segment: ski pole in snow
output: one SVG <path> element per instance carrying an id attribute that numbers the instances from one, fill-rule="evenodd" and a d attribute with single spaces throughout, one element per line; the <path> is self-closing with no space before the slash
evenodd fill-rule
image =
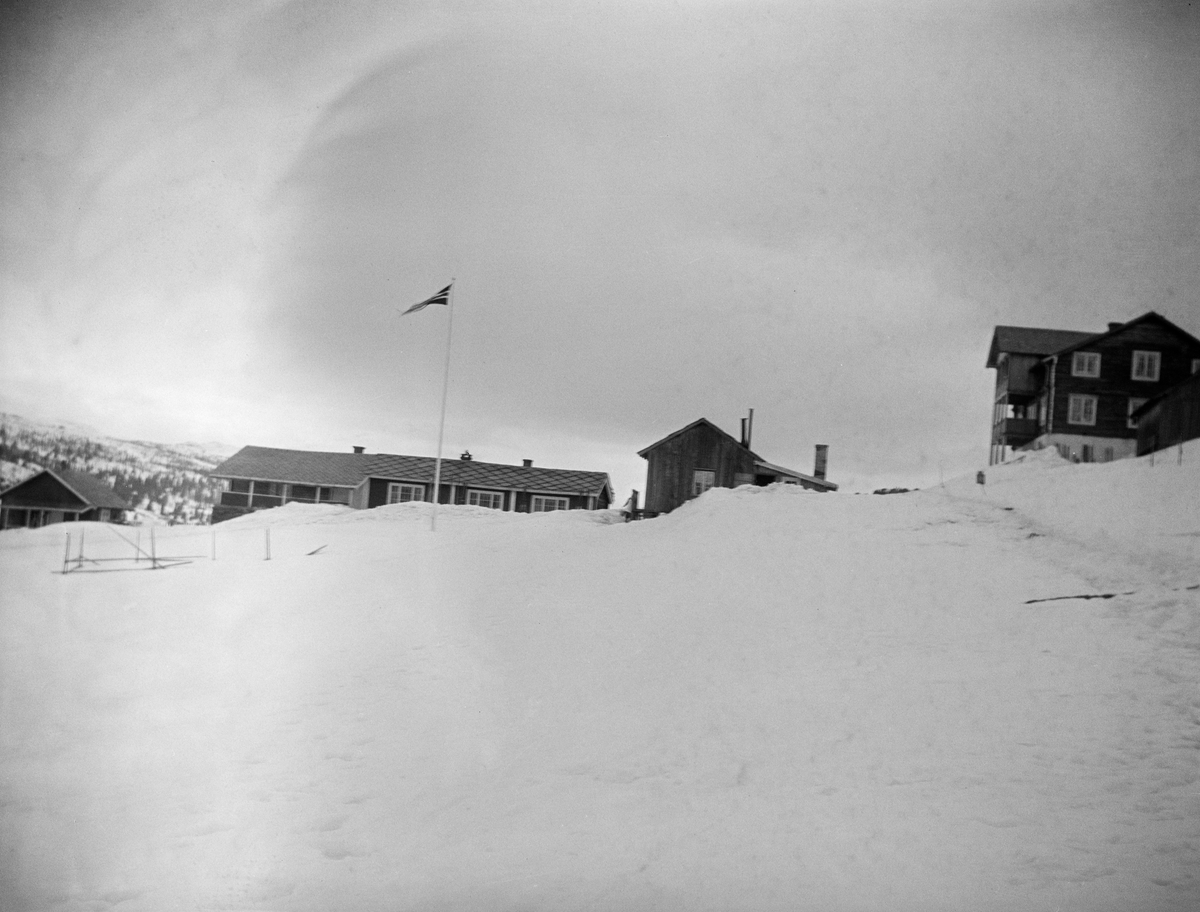
<path id="1" fill-rule="evenodd" d="M 71 538 L 69 531 L 66 535 L 66 543 L 63 564 L 63 575 L 68 572 Z"/>
<path id="2" fill-rule="evenodd" d="M 265 527 L 265 560 L 269 561 L 271 559 L 270 540 L 270 527 Z"/>

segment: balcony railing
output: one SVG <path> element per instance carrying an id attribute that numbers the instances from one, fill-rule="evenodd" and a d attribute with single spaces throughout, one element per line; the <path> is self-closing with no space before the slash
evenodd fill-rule
<path id="1" fill-rule="evenodd" d="M 1009 445 L 1016 445 L 1033 440 L 1039 434 L 1038 423 L 1035 418 L 1003 418 L 993 427 L 993 442 L 1000 442 L 1000 438 L 1005 438 Z"/>

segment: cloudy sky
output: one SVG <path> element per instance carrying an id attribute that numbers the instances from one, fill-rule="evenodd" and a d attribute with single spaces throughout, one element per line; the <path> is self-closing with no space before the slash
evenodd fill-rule
<path id="1" fill-rule="evenodd" d="M 703 415 L 736 435 L 740 417 L 755 408 L 754 448 L 769 461 L 810 472 L 814 443 L 830 445 L 830 478 L 850 490 L 929 482 L 986 464 L 992 376 L 983 363 L 995 323 L 1095 330 L 1153 309 L 1200 335 L 1200 7 L 1186 2 L 732 0 L 495 2 L 44 2 L 5 5 L 0 23 L 0 407 L 29 417 L 83 423 L 117 437 L 431 454 L 436 447 L 448 310 L 437 307 L 400 319 L 399 311 L 457 279 L 445 453 L 610 472 L 621 499 L 645 480 L 637 450 Z"/>

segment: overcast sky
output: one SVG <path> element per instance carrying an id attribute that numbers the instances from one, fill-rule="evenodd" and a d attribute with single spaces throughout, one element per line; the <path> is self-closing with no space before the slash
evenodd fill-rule
<path id="1" fill-rule="evenodd" d="M 434 455 L 448 312 L 434 307 L 401 319 L 400 311 L 457 278 L 445 454 L 610 472 L 621 501 L 646 478 L 638 450 L 703 415 L 736 436 L 741 416 L 755 408 L 754 449 L 771 462 L 811 472 L 814 443 L 830 445 L 830 478 L 849 490 L 933 482 L 986 464 L 993 374 L 983 366 L 996 323 L 1095 331 L 1153 309 L 1200 336 L 1200 7 L 1186 2 L 802 2 L 265 2 L 80 2 L 7 4 L 0 18 L 0 407 L 31 417 L 82 423 L 117 437 Z"/>

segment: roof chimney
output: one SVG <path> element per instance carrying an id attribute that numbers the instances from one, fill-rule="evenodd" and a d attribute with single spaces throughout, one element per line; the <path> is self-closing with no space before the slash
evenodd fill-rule
<path id="1" fill-rule="evenodd" d="M 532 467 L 533 463 L 532 459 L 523 459 L 523 466 L 527 468 Z"/>
<path id="2" fill-rule="evenodd" d="M 815 461 L 813 474 L 815 478 L 823 480 L 826 478 L 827 459 L 828 445 L 816 445 L 815 450 Z"/>
<path id="3" fill-rule="evenodd" d="M 469 450 L 463 452 L 460 456 L 460 461 L 472 461 L 473 457 Z"/>
<path id="4" fill-rule="evenodd" d="M 750 448 L 752 431 L 753 415 L 753 410 L 751 407 L 747 418 L 741 419 L 741 444 L 748 449 Z"/>
<path id="5" fill-rule="evenodd" d="M 1113 331 L 1122 327 L 1125 324 L 1121 322 L 1117 322 L 1109 321 L 1108 324 L 1108 331 Z"/>
<path id="6" fill-rule="evenodd" d="M 356 454 L 360 454 L 364 453 L 364 446 L 353 446 L 353 452 Z"/>

